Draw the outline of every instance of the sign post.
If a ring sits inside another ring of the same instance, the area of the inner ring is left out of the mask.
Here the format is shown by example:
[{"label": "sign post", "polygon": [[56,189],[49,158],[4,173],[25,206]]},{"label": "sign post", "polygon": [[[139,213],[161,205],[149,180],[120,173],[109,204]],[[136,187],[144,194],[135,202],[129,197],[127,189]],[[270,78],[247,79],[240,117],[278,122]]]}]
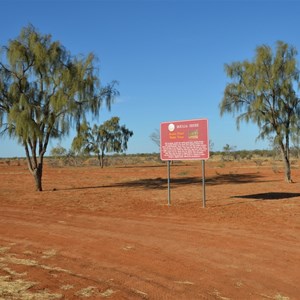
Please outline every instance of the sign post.
[{"label": "sign post", "polygon": [[196,119],[192,120],[167,122],[161,122],[160,133],[160,156],[162,161],[168,161],[168,205],[170,205],[170,161],[175,160],[202,160],[202,171],[203,193],[203,207],[205,207],[205,162],[209,157],[208,123],[208,119]]},{"label": "sign post", "polygon": [[170,160],[168,160],[167,164],[168,168],[167,166],[168,170],[168,206],[172,205],[171,204],[171,200],[170,189]]},{"label": "sign post", "polygon": [[206,197],[205,182],[205,160],[202,160],[202,185],[203,201],[203,208],[207,207],[206,206]]}]

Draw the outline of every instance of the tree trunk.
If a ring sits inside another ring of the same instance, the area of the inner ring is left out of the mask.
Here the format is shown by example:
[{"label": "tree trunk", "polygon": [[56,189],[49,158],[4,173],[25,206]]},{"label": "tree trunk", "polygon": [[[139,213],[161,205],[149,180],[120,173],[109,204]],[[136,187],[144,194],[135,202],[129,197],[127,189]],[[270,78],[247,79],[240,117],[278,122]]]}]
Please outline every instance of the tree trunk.
[{"label": "tree trunk", "polygon": [[291,183],[293,182],[291,176],[291,169],[289,156],[288,151],[284,146],[283,143],[280,143],[281,153],[282,151],[282,156],[284,164],[285,172],[285,181],[289,183]]},{"label": "tree trunk", "polygon": [[100,167],[101,165],[101,160],[100,155],[101,154],[97,153],[97,157],[99,164]]},{"label": "tree trunk", "polygon": [[100,157],[100,153],[97,153],[97,157],[99,162],[99,165],[102,169],[104,165],[104,152],[102,152]]},{"label": "tree trunk", "polygon": [[36,169],[33,170],[33,175],[35,180],[36,190],[37,191],[42,191],[42,174],[43,168],[42,163],[39,163]]},{"label": "tree trunk", "polygon": [[285,170],[285,180],[286,182],[291,183],[293,182],[291,176],[291,169],[290,162],[289,158],[285,155],[283,155],[284,164]]},{"label": "tree trunk", "polygon": [[100,165],[102,169],[104,166],[104,152],[102,152],[101,155],[101,160]]},{"label": "tree trunk", "polygon": [[[31,152],[33,153],[32,158],[30,155],[28,146],[27,142],[24,142],[24,144],[26,155],[27,162],[29,171],[33,176],[35,181],[36,191],[42,191],[42,182],[43,162],[43,153],[40,154],[40,158],[38,163],[34,151]],[[31,150],[33,149],[32,147]]]}]

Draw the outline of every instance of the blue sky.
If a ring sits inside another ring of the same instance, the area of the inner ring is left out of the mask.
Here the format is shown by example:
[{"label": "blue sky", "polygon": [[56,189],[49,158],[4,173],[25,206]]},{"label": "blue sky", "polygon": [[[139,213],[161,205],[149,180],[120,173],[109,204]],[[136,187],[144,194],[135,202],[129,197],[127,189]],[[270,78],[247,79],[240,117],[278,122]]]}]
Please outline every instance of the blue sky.
[{"label": "blue sky", "polygon": [[[209,123],[209,137],[214,144],[213,151],[221,150],[227,144],[234,146],[239,150],[246,149],[266,149],[269,142],[255,142],[259,129],[254,125],[248,124],[242,125],[239,132],[236,128],[235,119],[231,114],[220,118],[219,106],[225,86],[229,81],[224,72],[224,64],[253,58],[255,49],[259,45],[266,44],[274,47],[278,39],[295,46],[300,52],[300,36],[299,25],[300,1],[251,1],[242,0],[230,1],[155,0],[91,1],[87,0],[31,1],[0,0],[1,15],[0,22],[0,45],[6,45],[9,39],[17,37],[22,27],[32,24],[43,34],[51,34],[54,40],[59,40],[73,55],[94,52],[99,59],[101,81],[105,84],[113,80],[118,80],[120,95],[110,113],[103,107],[98,123],[102,123],[113,116],[119,116],[122,123],[135,133],[129,142],[127,153],[138,153],[159,152],[158,147],[149,139],[150,134],[160,127],[160,122],[203,118],[207,118]],[[23,148],[14,141],[0,138],[0,157],[25,156]],[[74,134],[61,140],[51,140],[47,153],[58,144],[69,149]]]}]

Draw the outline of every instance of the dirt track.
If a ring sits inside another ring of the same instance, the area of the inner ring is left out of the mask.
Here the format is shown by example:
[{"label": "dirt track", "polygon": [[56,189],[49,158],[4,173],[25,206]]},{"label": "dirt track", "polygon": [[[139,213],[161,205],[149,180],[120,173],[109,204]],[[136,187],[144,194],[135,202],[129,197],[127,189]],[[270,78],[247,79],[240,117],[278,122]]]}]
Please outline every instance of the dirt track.
[{"label": "dirt track", "polygon": [[45,168],[43,193],[34,192],[33,181],[25,166],[0,164],[0,299],[204,299],[300,299],[300,171],[296,165],[293,170],[294,184],[286,184],[282,179],[284,175],[267,164],[256,166],[253,162],[224,164],[206,162],[207,182],[207,207],[202,209],[201,163],[173,165],[171,171],[171,206],[167,207],[166,165],[97,168],[93,167],[69,168]]}]

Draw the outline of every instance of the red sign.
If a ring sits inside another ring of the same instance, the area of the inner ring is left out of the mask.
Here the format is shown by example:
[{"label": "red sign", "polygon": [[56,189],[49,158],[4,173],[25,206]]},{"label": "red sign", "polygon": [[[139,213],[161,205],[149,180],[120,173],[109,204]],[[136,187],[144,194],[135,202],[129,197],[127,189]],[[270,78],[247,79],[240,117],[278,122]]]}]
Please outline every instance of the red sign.
[{"label": "red sign", "polygon": [[208,119],[194,119],[196,120],[179,121],[169,122],[165,122],[161,123],[160,132],[160,156],[162,160],[205,160],[209,158],[209,151],[208,128]]}]

